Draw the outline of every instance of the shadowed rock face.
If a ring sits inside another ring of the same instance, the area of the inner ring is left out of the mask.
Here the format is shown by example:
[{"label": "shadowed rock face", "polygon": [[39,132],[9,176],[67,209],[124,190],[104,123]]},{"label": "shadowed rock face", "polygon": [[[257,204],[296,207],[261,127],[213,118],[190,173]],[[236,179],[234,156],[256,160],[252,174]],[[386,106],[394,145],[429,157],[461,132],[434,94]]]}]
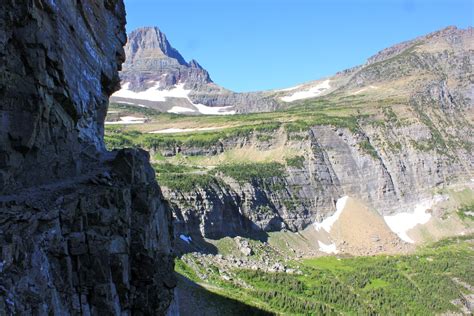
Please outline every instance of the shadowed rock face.
[{"label": "shadowed rock face", "polygon": [[0,315],[128,315],[163,315],[171,302],[175,282],[173,270],[171,214],[158,186],[146,152],[139,150],[125,150],[109,153],[105,151],[103,143],[103,126],[110,94],[116,90],[119,82],[118,71],[124,59],[123,46],[126,40],[124,3],[120,0],[49,0],[27,1],[3,0],[0,6]]},{"label": "shadowed rock face", "polygon": [[7,0],[1,3],[0,54],[0,122],[0,192],[12,191],[19,187],[44,183],[51,180],[82,173],[87,166],[82,164],[82,158],[96,159],[96,153],[103,150],[103,124],[107,109],[109,95],[116,90],[119,80],[117,72],[124,59],[123,46],[126,40],[124,29],[125,20],[124,7],[122,1],[35,1],[31,2]]}]

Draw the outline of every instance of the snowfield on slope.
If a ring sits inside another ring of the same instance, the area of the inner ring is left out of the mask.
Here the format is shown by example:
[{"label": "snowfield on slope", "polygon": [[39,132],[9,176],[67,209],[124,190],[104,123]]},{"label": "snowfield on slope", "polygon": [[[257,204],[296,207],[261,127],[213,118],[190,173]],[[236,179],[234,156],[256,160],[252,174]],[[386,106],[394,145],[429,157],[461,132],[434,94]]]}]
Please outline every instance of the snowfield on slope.
[{"label": "snowfield on slope", "polygon": [[282,97],[280,99],[285,102],[292,102],[298,100],[316,97],[320,95],[325,91],[329,89],[330,89],[330,80],[328,79],[307,90],[300,91],[293,93],[294,94],[288,96]]},{"label": "snowfield on slope", "polygon": [[195,110],[179,106],[174,106],[169,110],[166,112],[170,113],[179,114],[191,112],[196,112]]},{"label": "snowfield on slope", "polygon": [[205,105],[199,104],[193,104],[198,110],[200,113],[210,115],[232,115],[236,113],[236,111],[230,109],[234,108],[232,106],[218,107],[210,107]]},{"label": "snowfield on slope", "polygon": [[395,233],[403,240],[409,243],[416,243],[407,234],[409,230],[420,224],[422,225],[427,223],[431,218],[431,214],[426,212],[436,204],[442,201],[447,199],[447,197],[439,195],[436,195],[432,198],[423,200],[416,204],[413,212],[404,212],[387,216],[383,216],[385,221],[391,230]]},{"label": "snowfield on slope", "polygon": [[105,125],[110,125],[125,124],[123,125],[132,124],[144,124],[146,119],[141,117],[126,116],[124,117],[120,117],[120,121],[117,121],[105,122]]},{"label": "snowfield on slope", "polygon": [[[218,107],[212,107],[201,104],[194,104],[189,97],[190,90],[184,89],[185,83],[176,84],[173,89],[160,90],[160,82],[152,82],[153,86],[144,91],[137,92],[130,90],[130,83],[124,83],[121,89],[113,94],[112,97],[122,98],[132,100],[144,100],[156,102],[166,102],[168,98],[175,98],[186,99],[196,110],[178,106],[173,107],[167,112],[172,113],[179,114],[187,112],[193,112],[197,111],[202,114],[211,115],[232,115],[236,113],[232,106]],[[117,103],[126,103],[118,101]]]},{"label": "snowfield on slope", "polygon": [[146,108],[147,106],[142,104],[132,103],[133,102],[119,101],[115,101],[115,103],[121,104],[132,105],[141,107]]},{"label": "snowfield on slope", "polygon": [[339,253],[339,252],[336,247],[336,244],[332,243],[333,244],[326,244],[320,241],[318,241],[319,246],[319,250],[325,253],[330,254],[335,254]]},{"label": "snowfield on slope", "polygon": [[188,98],[189,90],[184,90],[184,84],[179,84],[175,86],[175,88],[168,90],[159,90],[160,84],[159,82],[154,82],[154,86],[144,91],[136,92],[129,89],[131,83],[125,83],[119,91],[116,92],[111,96],[129,99],[140,100],[157,101],[162,102],[166,101],[166,98]]}]

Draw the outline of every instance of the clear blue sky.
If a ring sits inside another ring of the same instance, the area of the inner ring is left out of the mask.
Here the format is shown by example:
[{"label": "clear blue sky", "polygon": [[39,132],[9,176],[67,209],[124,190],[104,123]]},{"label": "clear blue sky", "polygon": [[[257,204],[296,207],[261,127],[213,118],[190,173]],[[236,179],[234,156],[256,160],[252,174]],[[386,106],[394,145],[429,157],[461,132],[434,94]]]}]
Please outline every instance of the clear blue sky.
[{"label": "clear blue sky", "polygon": [[209,71],[214,82],[236,91],[249,91],[289,87],[303,82],[317,79],[365,62],[367,58],[385,47],[452,25],[463,28],[474,25],[474,0],[327,0],[323,1],[313,0],[125,0],[127,10],[128,32],[140,26],[158,26],[167,36],[172,45],[179,50],[186,60],[195,59]]}]

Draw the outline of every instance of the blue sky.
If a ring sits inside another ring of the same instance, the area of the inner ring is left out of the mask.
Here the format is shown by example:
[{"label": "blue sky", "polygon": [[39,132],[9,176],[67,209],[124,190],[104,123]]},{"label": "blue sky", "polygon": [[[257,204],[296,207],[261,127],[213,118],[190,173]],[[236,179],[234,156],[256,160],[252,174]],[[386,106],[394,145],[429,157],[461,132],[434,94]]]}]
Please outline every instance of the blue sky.
[{"label": "blue sky", "polygon": [[302,82],[318,79],[344,69],[364,63],[366,59],[380,50],[397,43],[452,25],[463,28],[474,25],[474,0],[326,0],[322,1],[314,0],[125,0],[129,31],[141,26],[158,26],[167,36],[172,45],[179,50],[186,60],[195,59],[209,71],[214,82],[236,91],[249,91],[289,87]]}]

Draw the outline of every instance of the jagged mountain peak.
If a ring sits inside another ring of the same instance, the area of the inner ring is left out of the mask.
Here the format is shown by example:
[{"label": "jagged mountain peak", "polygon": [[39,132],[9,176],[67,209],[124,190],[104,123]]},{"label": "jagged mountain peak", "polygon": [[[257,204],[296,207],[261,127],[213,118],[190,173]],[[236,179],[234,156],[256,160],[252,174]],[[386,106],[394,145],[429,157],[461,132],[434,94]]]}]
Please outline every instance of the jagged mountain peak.
[{"label": "jagged mountain peak", "polygon": [[127,61],[126,64],[133,64],[138,59],[162,59],[169,58],[174,59],[181,65],[188,65],[184,58],[176,49],[172,47],[164,33],[157,27],[144,27],[135,30],[130,33],[128,37],[128,42],[126,48]]},{"label": "jagged mountain peak", "polygon": [[143,91],[155,86],[160,90],[172,89],[179,84],[184,84],[187,89],[191,89],[195,87],[205,85],[212,82],[208,73],[197,61],[191,60],[188,64],[178,50],[172,47],[165,34],[157,27],[143,27],[132,31],[128,36],[128,40],[125,47],[126,59],[121,72],[122,85],[128,87],[134,91]]},{"label": "jagged mountain peak", "polygon": [[193,60],[190,60],[189,65],[191,68],[195,68],[203,70],[204,69],[195,59],[191,59]]}]

